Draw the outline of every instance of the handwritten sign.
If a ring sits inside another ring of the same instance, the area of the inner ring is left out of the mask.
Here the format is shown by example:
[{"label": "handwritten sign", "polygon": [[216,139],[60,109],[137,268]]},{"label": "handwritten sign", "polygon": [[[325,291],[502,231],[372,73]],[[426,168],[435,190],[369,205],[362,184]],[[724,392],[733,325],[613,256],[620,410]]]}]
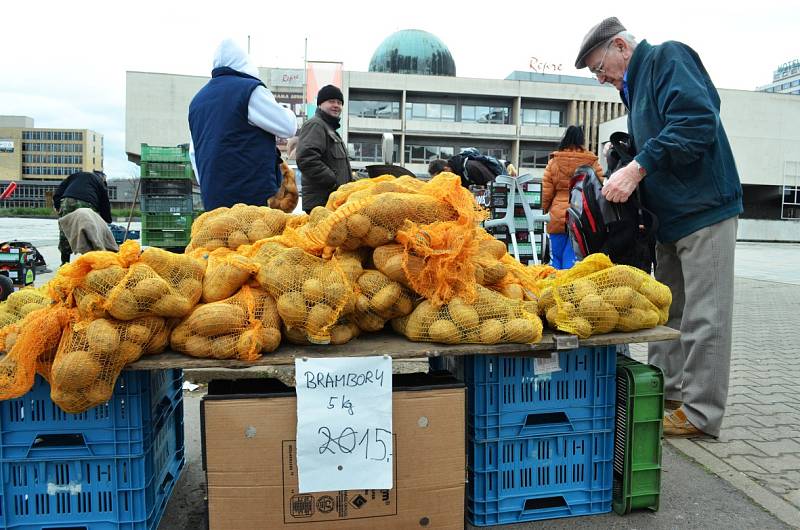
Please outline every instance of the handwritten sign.
[{"label": "handwritten sign", "polygon": [[536,72],[541,73],[553,72],[554,73],[563,71],[563,64],[557,63],[550,63],[546,61],[540,59],[536,57],[530,57],[529,62],[529,68]]},{"label": "handwritten sign", "polygon": [[297,449],[299,492],[305,493],[354,489],[390,489],[392,485],[393,454],[392,433],[392,369],[390,356],[352,358],[312,358],[295,360],[295,371],[297,398]]}]

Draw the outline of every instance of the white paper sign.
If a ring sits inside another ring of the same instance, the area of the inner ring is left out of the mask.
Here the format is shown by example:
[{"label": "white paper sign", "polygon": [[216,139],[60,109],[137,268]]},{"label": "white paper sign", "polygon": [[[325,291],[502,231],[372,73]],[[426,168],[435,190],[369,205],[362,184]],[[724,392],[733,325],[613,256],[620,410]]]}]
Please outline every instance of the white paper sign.
[{"label": "white paper sign", "polygon": [[295,370],[297,401],[297,461],[300,493],[306,493],[358,489],[391,489],[393,484],[392,409],[392,362],[389,356],[295,359]]},{"label": "white paper sign", "polygon": [[547,374],[561,370],[559,360],[559,352],[552,352],[550,358],[535,358],[535,363],[534,368],[535,374]]}]

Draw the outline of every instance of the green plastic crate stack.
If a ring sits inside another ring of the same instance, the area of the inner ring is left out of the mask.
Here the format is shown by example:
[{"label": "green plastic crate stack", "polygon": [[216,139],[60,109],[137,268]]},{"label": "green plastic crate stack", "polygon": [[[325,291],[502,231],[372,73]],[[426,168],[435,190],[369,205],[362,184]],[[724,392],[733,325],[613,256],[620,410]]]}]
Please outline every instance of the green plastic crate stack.
[{"label": "green plastic crate stack", "polygon": [[[141,199],[142,223],[142,241],[144,245],[175,249],[186,246],[190,242],[191,226],[194,216],[192,188],[178,185],[186,181],[193,182],[193,172],[190,161],[188,145],[171,146],[153,146],[143,143],[141,147],[141,178],[144,182],[142,190],[161,190],[150,192],[143,192]],[[146,181],[152,181],[153,185],[146,185]]]},{"label": "green plastic crate stack", "polygon": [[617,373],[616,420],[613,471],[613,494],[612,507],[617,514],[624,515],[638,509],[658,510],[660,497],[663,417],[664,404],[663,375],[658,367],[644,364],[624,356],[617,355]]}]

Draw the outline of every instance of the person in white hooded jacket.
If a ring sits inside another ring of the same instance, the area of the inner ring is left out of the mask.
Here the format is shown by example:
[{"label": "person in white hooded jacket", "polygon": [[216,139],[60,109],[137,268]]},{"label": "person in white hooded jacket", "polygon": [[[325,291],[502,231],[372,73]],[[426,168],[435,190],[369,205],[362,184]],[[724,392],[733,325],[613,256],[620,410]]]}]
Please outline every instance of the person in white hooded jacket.
[{"label": "person in white hooded jacket", "polygon": [[276,146],[276,137],[287,138],[294,136],[297,128],[296,117],[292,111],[278,104],[272,94],[260,80],[258,70],[244,51],[232,39],[224,39],[216,50],[210,80],[195,96],[190,103],[188,118],[191,138],[190,158],[201,189],[203,204],[206,211],[221,207],[230,207],[238,203],[262,206],[278,191],[281,180],[279,153]]}]

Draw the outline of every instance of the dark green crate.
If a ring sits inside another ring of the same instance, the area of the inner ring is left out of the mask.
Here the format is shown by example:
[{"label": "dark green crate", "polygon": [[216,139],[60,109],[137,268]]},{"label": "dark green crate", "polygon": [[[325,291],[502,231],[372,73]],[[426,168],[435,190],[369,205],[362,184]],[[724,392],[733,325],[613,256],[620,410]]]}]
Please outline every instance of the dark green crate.
[{"label": "dark green crate", "polygon": [[617,385],[615,442],[613,468],[613,496],[612,507],[616,513],[623,515],[638,509],[658,510],[660,497],[663,417],[664,404],[663,375],[658,367],[647,365],[618,354],[617,359]]},{"label": "dark green crate", "polygon": [[184,247],[190,242],[190,229],[180,230],[143,229],[141,235],[143,245],[168,248],[179,247]]},{"label": "dark green crate", "polygon": [[173,146],[152,146],[142,142],[141,147],[141,162],[189,162],[190,159],[189,154],[188,144]]},{"label": "dark green crate", "polygon": [[190,214],[193,210],[193,196],[188,194],[183,196],[163,197],[155,197],[144,194],[141,198],[141,212],[160,213],[183,214]]},{"label": "dark green crate", "polygon": [[166,162],[156,161],[148,162],[142,161],[140,167],[140,175],[143,180],[152,179],[184,179],[189,180],[193,179],[193,170],[190,162]]},{"label": "dark green crate", "polygon": [[142,228],[146,230],[186,230],[190,229],[195,216],[192,212],[180,213],[162,213],[142,212]]}]

